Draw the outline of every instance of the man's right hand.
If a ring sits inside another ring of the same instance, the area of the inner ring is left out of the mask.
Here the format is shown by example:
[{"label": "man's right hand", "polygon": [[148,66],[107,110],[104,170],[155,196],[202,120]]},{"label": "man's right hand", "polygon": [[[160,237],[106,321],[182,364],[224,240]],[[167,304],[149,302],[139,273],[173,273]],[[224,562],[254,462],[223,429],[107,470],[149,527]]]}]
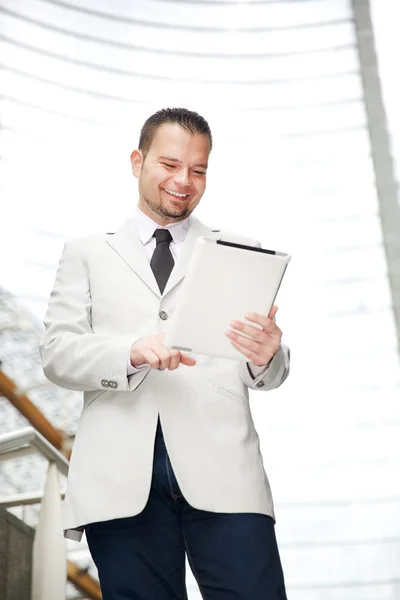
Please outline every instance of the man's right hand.
[{"label": "man's right hand", "polygon": [[195,359],[177,350],[166,349],[163,344],[165,338],[165,334],[158,334],[153,336],[141,338],[132,345],[130,353],[130,359],[133,366],[137,367],[143,364],[147,364],[154,369],[166,369],[173,370],[179,367],[181,363],[187,366],[194,366],[196,363]]}]

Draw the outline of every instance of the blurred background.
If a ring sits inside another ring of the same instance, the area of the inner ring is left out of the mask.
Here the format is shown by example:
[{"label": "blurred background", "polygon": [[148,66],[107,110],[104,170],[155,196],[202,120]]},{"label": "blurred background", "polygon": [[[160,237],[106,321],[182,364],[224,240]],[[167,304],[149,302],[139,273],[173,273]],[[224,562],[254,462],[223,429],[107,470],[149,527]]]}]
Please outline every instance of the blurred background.
[{"label": "blurred background", "polygon": [[[56,388],[43,376],[37,347],[44,315],[64,241],[98,231],[114,231],[133,212],[137,201],[137,181],[131,176],[129,155],[137,145],[141,125],[152,112],[167,106],[183,106],[201,113],[210,123],[214,139],[206,193],[195,214],[207,224],[258,238],[264,246],[293,254],[279,297],[278,322],[292,351],[292,374],[283,387],[268,394],[252,392],[251,403],[276,504],[277,530],[289,600],[400,600],[400,380],[399,357],[400,313],[400,211],[398,193],[400,151],[399,0],[0,0],[0,380],[0,503],[5,509],[0,520],[27,536],[39,523],[40,503],[53,450],[38,451],[40,444],[12,440],[14,433],[31,425],[65,456],[71,448],[82,403],[81,394]],[[67,599],[99,598],[96,570],[84,543],[68,542]],[[8,573],[0,583],[7,594],[32,576],[28,558],[24,572],[18,565],[23,546],[29,554],[31,541],[21,541]],[[189,599],[201,598],[192,575],[188,572]],[[39,559],[51,572],[51,556]],[[60,467],[59,484],[64,490],[66,480]]]}]

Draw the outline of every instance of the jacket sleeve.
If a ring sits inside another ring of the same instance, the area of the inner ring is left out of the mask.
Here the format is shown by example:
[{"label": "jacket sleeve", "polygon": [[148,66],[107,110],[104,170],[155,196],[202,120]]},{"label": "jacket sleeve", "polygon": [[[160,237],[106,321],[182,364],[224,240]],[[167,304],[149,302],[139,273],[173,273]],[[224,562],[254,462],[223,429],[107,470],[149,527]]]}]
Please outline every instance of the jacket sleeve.
[{"label": "jacket sleeve", "polygon": [[128,377],[127,362],[134,339],[129,336],[98,334],[93,332],[91,324],[91,300],[90,283],[87,270],[76,247],[76,242],[71,241],[65,244],[44,321],[45,331],[40,341],[40,350],[44,373],[49,380],[64,388],[80,391],[89,391],[110,388],[114,391],[134,391],[149,373],[150,368],[141,370]]},{"label": "jacket sleeve", "polygon": [[278,388],[286,379],[288,377],[290,369],[290,349],[282,343],[280,348],[269,364],[263,371],[255,376],[251,370],[250,364],[241,361],[240,368],[240,374],[243,381],[250,389],[268,391]]}]

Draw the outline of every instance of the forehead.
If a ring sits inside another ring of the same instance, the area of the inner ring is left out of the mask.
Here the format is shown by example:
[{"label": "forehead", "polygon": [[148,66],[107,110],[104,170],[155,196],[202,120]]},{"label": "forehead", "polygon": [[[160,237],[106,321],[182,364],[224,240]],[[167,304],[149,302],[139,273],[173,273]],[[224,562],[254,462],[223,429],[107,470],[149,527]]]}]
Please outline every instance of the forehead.
[{"label": "forehead", "polygon": [[174,157],[179,160],[183,160],[189,157],[192,159],[198,158],[207,159],[210,151],[210,145],[208,136],[197,132],[193,134],[177,124],[164,123],[157,129],[151,145],[149,151],[154,156],[162,155]]}]

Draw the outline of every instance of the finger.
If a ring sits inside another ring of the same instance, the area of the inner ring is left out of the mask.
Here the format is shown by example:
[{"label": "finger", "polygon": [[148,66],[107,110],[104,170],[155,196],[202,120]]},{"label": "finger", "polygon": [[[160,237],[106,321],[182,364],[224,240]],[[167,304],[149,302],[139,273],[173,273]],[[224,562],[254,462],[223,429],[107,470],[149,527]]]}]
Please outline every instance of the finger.
[{"label": "finger", "polygon": [[181,354],[180,362],[185,365],[188,366],[193,366],[196,364],[196,360],[192,357],[186,354],[181,353],[183,354]]},{"label": "finger", "polygon": [[252,352],[259,354],[259,352],[262,347],[259,342],[241,335],[238,333],[229,331],[225,333],[231,341],[239,344],[243,347]]},{"label": "finger", "polygon": [[260,314],[256,313],[246,313],[246,319],[262,326],[264,332],[270,335],[276,334],[280,331],[274,320],[270,318]]},{"label": "finger", "polygon": [[247,347],[239,343],[234,340],[231,340],[231,344],[243,354],[252,364],[260,366],[264,364],[262,359],[258,354]]},{"label": "finger", "polygon": [[268,316],[269,316],[270,319],[273,319],[275,316],[278,310],[278,306],[274,304],[272,307],[270,312]]},{"label": "finger", "polygon": [[171,357],[170,362],[168,368],[170,370],[174,370],[179,367],[181,358],[181,354],[180,352],[176,350],[172,350],[171,352],[170,350]]},{"label": "finger", "polygon": [[239,331],[249,336],[253,339],[260,342],[265,341],[266,337],[264,330],[260,330],[260,329],[252,326],[240,321],[231,321],[230,325],[231,325],[232,329]]},{"label": "finger", "polygon": [[245,316],[246,320],[250,321],[259,325],[263,328],[266,327],[271,320],[268,316],[257,313],[246,313]]},{"label": "finger", "polygon": [[171,360],[171,352],[163,346],[161,344],[159,345],[154,347],[153,350],[157,355],[159,358],[159,364],[158,368],[161,369],[165,369],[169,367]]},{"label": "finger", "polygon": [[159,368],[160,360],[156,353],[152,350],[151,349],[147,349],[141,351],[139,356],[144,359],[141,361],[144,363],[148,363],[151,368],[155,369]]}]

